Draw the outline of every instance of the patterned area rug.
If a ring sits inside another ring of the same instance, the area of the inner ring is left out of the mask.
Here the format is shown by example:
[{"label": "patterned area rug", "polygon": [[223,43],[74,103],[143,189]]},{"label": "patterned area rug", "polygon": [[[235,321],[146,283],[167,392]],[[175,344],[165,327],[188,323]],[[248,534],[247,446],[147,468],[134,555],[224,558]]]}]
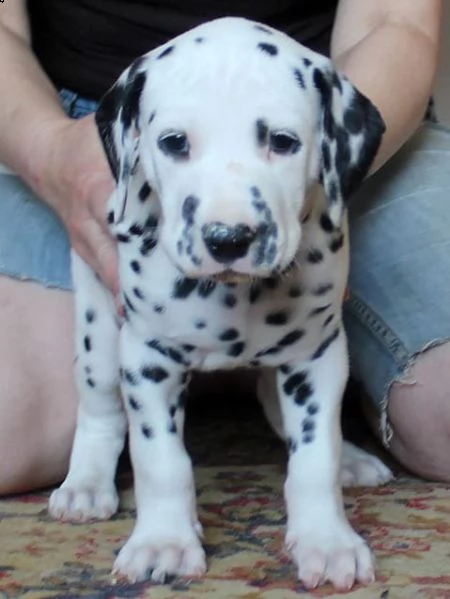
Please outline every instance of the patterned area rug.
[{"label": "patterned area rug", "polygon": [[197,406],[187,424],[189,450],[194,457],[200,518],[204,526],[209,569],[206,577],[199,581],[175,579],[165,586],[154,586],[148,583],[132,584],[114,584],[109,574],[113,558],[131,531],[133,524],[133,498],[129,470],[124,465],[119,476],[122,503],[120,513],[112,521],[85,525],[60,524],[49,519],[46,508],[48,491],[0,500],[0,598],[112,599],[116,598],[195,599],[207,598],[286,599],[297,597],[350,597],[357,599],[450,599],[450,486],[429,484],[404,476],[383,488],[350,490],[345,493],[346,510],[353,525],[370,543],[376,554],[378,566],[377,582],[369,588],[357,587],[349,594],[336,593],[329,585],[309,594],[295,579],[295,570],[282,548],[285,522],[282,495],[285,461],[284,447],[270,432],[254,402],[233,403],[214,397],[214,402]]}]

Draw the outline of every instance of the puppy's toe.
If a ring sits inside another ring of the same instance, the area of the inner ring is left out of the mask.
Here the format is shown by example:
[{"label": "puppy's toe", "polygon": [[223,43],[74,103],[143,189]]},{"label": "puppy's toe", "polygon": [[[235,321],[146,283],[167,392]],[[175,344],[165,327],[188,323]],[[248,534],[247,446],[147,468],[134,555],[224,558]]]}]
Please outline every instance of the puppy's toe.
[{"label": "puppy's toe", "polygon": [[377,486],[385,484],[394,478],[392,471],[377,457],[361,449],[350,443],[346,442],[343,445],[340,476],[342,486],[346,487],[357,486]]},{"label": "puppy's toe", "polygon": [[99,489],[92,487],[66,487],[62,486],[51,494],[49,501],[49,512],[52,517],[59,520],[80,523],[86,522],[92,520],[103,520],[108,519],[117,511],[119,500],[115,488]]}]

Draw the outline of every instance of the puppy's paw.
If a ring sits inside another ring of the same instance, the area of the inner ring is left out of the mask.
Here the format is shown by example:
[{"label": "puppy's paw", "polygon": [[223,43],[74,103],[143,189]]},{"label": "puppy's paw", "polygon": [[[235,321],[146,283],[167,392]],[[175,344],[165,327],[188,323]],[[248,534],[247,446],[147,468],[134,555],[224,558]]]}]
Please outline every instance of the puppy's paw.
[{"label": "puppy's paw", "polygon": [[118,495],[114,487],[110,488],[98,488],[91,486],[66,486],[62,485],[59,489],[53,491],[50,497],[48,509],[51,516],[56,519],[64,521],[70,521],[76,523],[82,523],[94,520],[105,520],[110,518],[117,510],[119,502]]},{"label": "puppy's paw", "polygon": [[357,486],[377,486],[385,484],[394,478],[392,471],[377,457],[363,450],[348,442],[344,442],[342,454],[340,476],[342,486],[346,487]]},{"label": "puppy's paw", "polygon": [[290,529],[286,536],[286,545],[289,552],[298,568],[298,577],[307,589],[313,589],[329,581],[338,591],[349,591],[357,581],[367,585],[375,580],[374,560],[371,551],[363,539],[356,534],[347,523],[343,522],[334,525],[331,529],[321,530],[326,526],[323,522],[319,530]]},{"label": "puppy's paw", "polygon": [[132,535],[120,552],[115,562],[112,573],[113,579],[116,580],[124,578],[133,583],[144,580],[148,578],[157,583],[165,583],[170,576],[178,576],[196,578],[201,577],[206,571],[205,553],[196,535],[194,529],[188,538],[175,537],[166,539],[158,538],[153,538],[151,534],[147,535],[145,539],[140,535]]}]

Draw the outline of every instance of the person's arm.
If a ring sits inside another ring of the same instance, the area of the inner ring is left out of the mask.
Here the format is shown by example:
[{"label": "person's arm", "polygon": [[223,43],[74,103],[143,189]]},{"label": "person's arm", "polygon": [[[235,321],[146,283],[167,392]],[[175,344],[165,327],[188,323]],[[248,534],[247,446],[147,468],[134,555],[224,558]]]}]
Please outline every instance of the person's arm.
[{"label": "person's arm", "polygon": [[340,0],[332,36],[331,57],[336,65],[379,109],[387,125],[387,130],[372,171],[380,167],[411,135],[421,123],[432,91],[438,61],[440,32],[442,13],[442,0]]},{"label": "person's arm", "polygon": [[69,233],[73,247],[93,267],[112,290],[117,291],[117,276],[116,249],[107,231],[106,216],[106,201],[114,185],[92,116],[75,121],[65,115],[56,90],[42,69],[31,49],[29,25],[26,9],[26,0],[16,0],[0,5],[0,161],[8,166],[26,181],[34,191],[58,213]]}]

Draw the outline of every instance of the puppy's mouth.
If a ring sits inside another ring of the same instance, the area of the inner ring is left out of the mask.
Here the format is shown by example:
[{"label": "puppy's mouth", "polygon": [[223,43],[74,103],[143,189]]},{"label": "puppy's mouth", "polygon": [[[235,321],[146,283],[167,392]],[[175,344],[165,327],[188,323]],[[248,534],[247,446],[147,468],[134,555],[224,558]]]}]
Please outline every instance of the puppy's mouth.
[{"label": "puppy's mouth", "polygon": [[221,272],[213,275],[210,277],[214,280],[224,283],[245,283],[251,281],[254,277],[248,274],[236,272],[231,269],[226,270]]}]

